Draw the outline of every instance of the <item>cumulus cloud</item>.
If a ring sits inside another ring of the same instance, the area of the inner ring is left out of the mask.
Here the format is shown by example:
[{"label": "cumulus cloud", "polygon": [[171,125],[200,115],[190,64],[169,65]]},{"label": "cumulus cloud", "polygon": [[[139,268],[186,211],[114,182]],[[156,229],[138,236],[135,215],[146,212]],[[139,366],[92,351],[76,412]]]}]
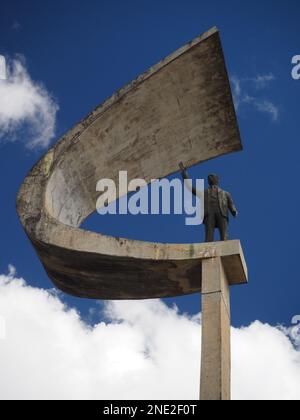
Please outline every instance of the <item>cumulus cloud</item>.
[{"label": "cumulus cloud", "polygon": [[[161,300],[129,302],[107,302],[98,324],[94,326],[85,323],[74,309],[67,307],[55,293],[29,286],[23,278],[18,278],[14,268],[10,267],[9,273],[0,277],[0,318],[5,321],[5,336],[0,342],[0,399],[194,399],[198,399],[199,394],[200,356],[200,315],[192,317],[179,313],[176,307],[168,308]],[[232,330],[233,348],[233,399],[300,399],[300,353],[293,345],[285,331],[256,322],[247,328]]]},{"label": "cumulus cloud", "polygon": [[6,61],[4,56],[0,55],[0,80],[6,80]]},{"label": "cumulus cloud", "polygon": [[268,114],[273,122],[278,121],[280,113],[279,107],[270,100],[262,96],[258,96],[258,91],[262,91],[267,88],[270,83],[275,80],[275,76],[272,73],[264,75],[258,75],[253,78],[240,78],[234,75],[231,79],[233,90],[233,94],[236,110],[239,111],[245,105],[250,105],[254,107],[257,111],[263,113]]},{"label": "cumulus cloud", "polygon": [[32,80],[25,66],[23,59],[17,58],[7,63],[6,68],[6,80],[0,80],[0,139],[3,141],[14,141],[18,139],[23,141],[30,148],[47,147],[55,135],[56,115],[58,110],[58,106],[56,102],[43,85]]}]

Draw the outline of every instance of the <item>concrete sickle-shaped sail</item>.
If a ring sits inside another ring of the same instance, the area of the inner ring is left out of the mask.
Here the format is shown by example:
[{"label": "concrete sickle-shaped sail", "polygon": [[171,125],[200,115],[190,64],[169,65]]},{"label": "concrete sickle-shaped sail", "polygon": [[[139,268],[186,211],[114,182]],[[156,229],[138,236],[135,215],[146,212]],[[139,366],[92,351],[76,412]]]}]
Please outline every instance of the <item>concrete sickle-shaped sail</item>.
[{"label": "concrete sickle-shaped sail", "polygon": [[239,241],[210,244],[165,244],[136,241],[100,235],[80,228],[85,219],[95,211],[97,197],[96,184],[101,178],[111,178],[118,184],[119,170],[127,170],[129,179],[142,178],[149,182],[153,179],[162,178],[178,171],[178,163],[180,159],[190,166],[232,152],[242,149],[232,97],[218,30],[213,28],[156,65],[108,99],[72,129],[34,166],[21,187],[17,201],[17,208],[20,219],[48,275],[59,289],[74,296],[101,299],[142,299],[183,295],[201,291],[201,260],[215,256],[221,257],[232,284],[246,282],[245,266]]}]

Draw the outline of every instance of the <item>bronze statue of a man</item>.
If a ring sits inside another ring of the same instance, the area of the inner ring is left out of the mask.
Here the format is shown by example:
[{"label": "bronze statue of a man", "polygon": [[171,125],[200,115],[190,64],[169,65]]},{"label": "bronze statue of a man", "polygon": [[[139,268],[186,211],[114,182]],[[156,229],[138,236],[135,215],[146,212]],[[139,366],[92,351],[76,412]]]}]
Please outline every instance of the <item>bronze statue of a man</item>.
[{"label": "bronze statue of a man", "polygon": [[[205,190],[204,199],[204,208],[205,242],[214,242],[214,232],[216,228],[219,230],[221,241],[227,241],[229,238],[228,230],[229,218],[229,210],[234,217],[237,217],[238,213],[230,194],[219,187],[219,177],[214,174],[208,175],[209,188]],[[182,162],[179,165],[183,179],[190,179],[187,171]],[[193,186],[192,191],[194,195],[197,195],[197,190]]]}]

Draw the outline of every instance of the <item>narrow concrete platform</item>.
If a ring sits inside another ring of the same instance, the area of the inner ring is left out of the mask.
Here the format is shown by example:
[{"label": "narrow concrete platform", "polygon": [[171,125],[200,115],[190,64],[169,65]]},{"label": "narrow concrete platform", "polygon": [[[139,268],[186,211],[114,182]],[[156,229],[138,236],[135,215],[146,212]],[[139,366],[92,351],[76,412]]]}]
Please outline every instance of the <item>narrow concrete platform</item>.
[{"label": "narrow concrete platform", "polygon": [[209,244],[169,244],[147,243],[123,239],[117,254],[111,256],[107,254],[79,252],[72,250],[71,256],[68,250],[51,246],[40,248],[41,244],[36,244],[36,248],[48,274],[59,289],[74,296],[97,299],[146,299],[177,296],[201,292],[202,265],[205,260],[220,256],[231,285],[245,283],[247,279],[247,271],[242,249],[239,241],[218,242]]}]

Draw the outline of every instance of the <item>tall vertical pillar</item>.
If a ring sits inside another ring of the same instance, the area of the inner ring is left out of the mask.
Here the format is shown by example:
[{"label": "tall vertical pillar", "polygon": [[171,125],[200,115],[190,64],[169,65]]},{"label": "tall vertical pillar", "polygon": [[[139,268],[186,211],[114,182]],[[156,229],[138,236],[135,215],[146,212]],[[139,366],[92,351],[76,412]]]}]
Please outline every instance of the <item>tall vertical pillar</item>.
[{"label": "tall vertical pillar", "polygon": [[201,370],[200,400],[231,400],[231,359],[230,336],[230,300],[229,283],[220,257],[206,259],[202,261],[202,347]]}]

